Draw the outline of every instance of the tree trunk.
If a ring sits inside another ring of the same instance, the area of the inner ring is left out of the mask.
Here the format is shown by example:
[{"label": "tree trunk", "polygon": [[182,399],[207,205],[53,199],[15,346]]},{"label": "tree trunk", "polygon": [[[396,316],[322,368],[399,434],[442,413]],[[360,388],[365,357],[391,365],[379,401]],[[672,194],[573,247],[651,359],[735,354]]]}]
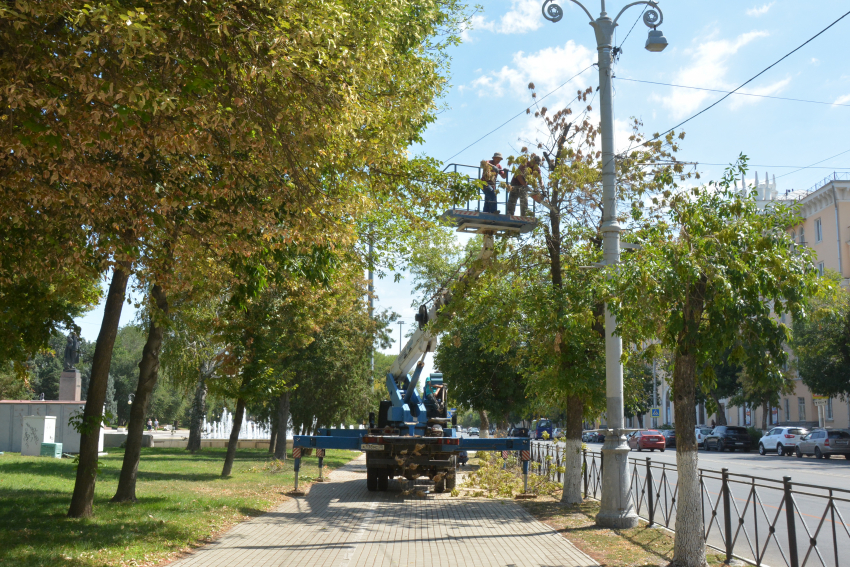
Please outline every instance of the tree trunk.
[{"label": "tree trunk", "polygon": [[208,391],[208,387],[206,382],[207,376],[212,373],[207,370],[212,365],[208,362],[204,362],[199,370],[199,376],[190,416],[190,431],[187,449],[193,453],[201,449],[201,444],[203,420],[206,414],[206,399]]},{"label": "tree trunk", "polygon": [[695,432],[696,420],[695,411],[696,363],[694,354],[677,352],[673,375],[673,390],[675,394],[675,423],[677,447],[676,454],[679,480],[674,542],[674,555],[673,564],[679,567],[703,567],[706,563],[703,518],[700,493],[697,444]]},{"label": "tree trunk", "polygon": [[268,452],[273,455],[275,451],[275,446],[277,435],[277,424],[273,422],[272,426],[270,436]]},{"label": "tree trunk", "polygon": [[563,463],[565,469],[563,490],[561,502],[570,505],[582,502],[582,466],[581,443],[583,408],[583,401],[578,395],[568,395],[567,400],[566,423],[566,436]]},{"label": "tree trunk", "polygon": [[489,418],[485,410],[479,410],[479,414],[481,422],[479,430],[479,438],[490,438],[489,429]]},{"label": "tree trunk", "polygon": [[93,356],[88,393],[83,414],[83,431],[81,431],[79,461],[74,490],[67,516],[76,518],[92,516],[92,507],[97,473],[99,436],[112,353],[116,337],[130,272],[130,263],[121,263],[114,267],[112,277],[106,299],[103,318]]},{"label": "tree trunk", "polygon": [[278,438],[274,454],[276,459],[281,460],[286,460],[287,438],[287,432],[290,413],[290,392],[288,390],[279,396],[277,417],[278,423]]},{"label": "tree trunk", "polygon": [[155,284],[151,290],[151,298],[156,305],[158,312],[151,314],[148,336],[139,365],[139,378],[128,424],[126,446],[118,486],[111,502],[136,502],[135,488],[146,416],[151,396],[157,381],[160,362],[159,357],[164,331],[163,325],[158,323],[158,316],[168,316],[168,302],[166,294],[159,285]]},{"label": "tree trunk", "polygon": [[761,427],[762,431],[766,431],[767,429],[768,414],[769,410],[769,406],[768,402],[764,402],[762,406],[762,423]]},{"label": "tree trunk", "polygon": [[727,423],[725,413],[725,405],[720,403],[719,398],[716,394],[712,393],[712,396],[718,409],[717,408],[716,415],[716,425],[720,426],[721,425],[725,426]]},{"label": "tree trunk", "polygon": [[239,434],[243,420],[245,405],[245,400],[240,397],[237,401],[236,409],[233,416],[233,425],[230,436],[225,460],[221,476],[224,477],[230,476],[238,443]]}]

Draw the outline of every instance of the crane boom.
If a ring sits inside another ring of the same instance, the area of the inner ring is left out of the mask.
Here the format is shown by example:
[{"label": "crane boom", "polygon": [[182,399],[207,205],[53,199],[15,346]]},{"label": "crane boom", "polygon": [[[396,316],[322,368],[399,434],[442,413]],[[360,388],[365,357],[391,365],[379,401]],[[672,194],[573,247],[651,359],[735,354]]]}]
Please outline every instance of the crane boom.
[{"label": "crane boom", "polygon": [[[450,288],[442,288],[438,293],[432,306],[426,311],[420,307],[419,325],[394,362],[390,370],[392,377],[397,380],[407,375],[424,353],[435,351],[437,339],[425,326],[427,322],[437,320],[440,310],[451,301],[452,293]],[[477,279],[491,263],[494,251],[494,238],[492,234],[483,234],[483,247],[473,263],[457,281],[461,283]],[[422,315],[423,311],[427,313],[424,322]]]}]

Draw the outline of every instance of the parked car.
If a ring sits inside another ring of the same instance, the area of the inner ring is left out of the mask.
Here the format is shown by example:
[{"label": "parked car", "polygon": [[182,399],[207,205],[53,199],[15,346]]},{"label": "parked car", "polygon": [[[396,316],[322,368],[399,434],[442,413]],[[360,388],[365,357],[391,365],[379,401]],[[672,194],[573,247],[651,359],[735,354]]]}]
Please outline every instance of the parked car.
[{"label": "parked car", "polygon": [[666,441],[666,447],[676,447],[676,437],[675,430],[671,429],[661,430],[661,433],[664,437]]},{"label": "parked car", "polygon": [[551,420],[544,418],[533,421],[531,429],[533,437],[535,440],[552,439],[553,428]]},{"label": "parked car", "polygon": [[697,426],[695,430],[696,437],[698,448],[703,447],[704,449],[704,441],[705,437],[709,435],[712,431],[712,428],[704,426]]},{"label": "parked car", "polygon": [[559,428],[554,428],[552,434],[553,438],[557,439],[564,436],[566,432],[563,429]]},{"label": "parked car", "polygon": [[802,437],[810,432],[807,429],[799,427],[777,427],[772,429],[760,439],[758,450],[760,455],[765,455],[769,452],[775,452],[779,455],[790,455],[794,453],[797,445]]},{"label": "parked car", "polygon": [[850,432],[839,430],[815,430],[801,438],[795,449],[796,456],[801,459],[803,455],[814,455],[817,459],[828,458],[832,455],[844,455],[846,459],[850,460]]},{"label": "parked car", "polygon": [[604,433],[592,431],[588,431],[583,433],[582,440],[587,443],[600,443],[604,442],[605,438]]},{"label": "parked car", "polygon": [[750,436],[746,428],[738,426],[717,426],[710,434],[705,437],[703,442],[706,450],[729,451],[741,450],[745,452],[750,452],[751,444]]},{"label": "parked car", "polygon": [[469,428],[469,429],[467,434],[470,436],[479,436],[479,428],[473,427]]},{"label": "parked car", "polygon": [[666,449],[666,441],[664,436],[657,430],[642,430],[631,433],[628,437],[628,444],[630,449],[640,451],[647,449],[654,451],[656,448],[662,452]]},{"label": "parked car", "polygon": [[508,437],[517,437],[528,438],[530,437],[530,433],[528,428],[518,427],[513,427],[509,432]]}]

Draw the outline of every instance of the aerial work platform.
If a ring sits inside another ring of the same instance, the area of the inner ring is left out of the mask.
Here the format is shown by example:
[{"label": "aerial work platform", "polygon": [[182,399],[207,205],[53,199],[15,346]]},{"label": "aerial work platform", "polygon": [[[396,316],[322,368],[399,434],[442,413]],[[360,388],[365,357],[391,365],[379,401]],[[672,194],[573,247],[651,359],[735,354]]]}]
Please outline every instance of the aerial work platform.
[{"label": "aerial work platform", "polygon": [[479,211],[463,209],[449,209],[440,218],[457,226],[457,232],[480,234],[518,235],[531,232],[537,224],[537,220],[533,217],[526,217],[493,213],[486,213]]}]

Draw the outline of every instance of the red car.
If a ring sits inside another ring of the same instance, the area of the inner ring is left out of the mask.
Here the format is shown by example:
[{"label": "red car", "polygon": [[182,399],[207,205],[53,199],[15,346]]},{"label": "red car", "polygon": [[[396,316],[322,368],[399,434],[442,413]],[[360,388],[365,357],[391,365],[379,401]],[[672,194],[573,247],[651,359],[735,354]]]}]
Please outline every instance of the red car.
[{"label": "red car", "polygon": [[662,453],[666,446],[666,438],[657,430],[645,430],[632,433],[628,438],[628,444],[630,448],[639,451],[646,449],[653,451],[658,448]]}]

